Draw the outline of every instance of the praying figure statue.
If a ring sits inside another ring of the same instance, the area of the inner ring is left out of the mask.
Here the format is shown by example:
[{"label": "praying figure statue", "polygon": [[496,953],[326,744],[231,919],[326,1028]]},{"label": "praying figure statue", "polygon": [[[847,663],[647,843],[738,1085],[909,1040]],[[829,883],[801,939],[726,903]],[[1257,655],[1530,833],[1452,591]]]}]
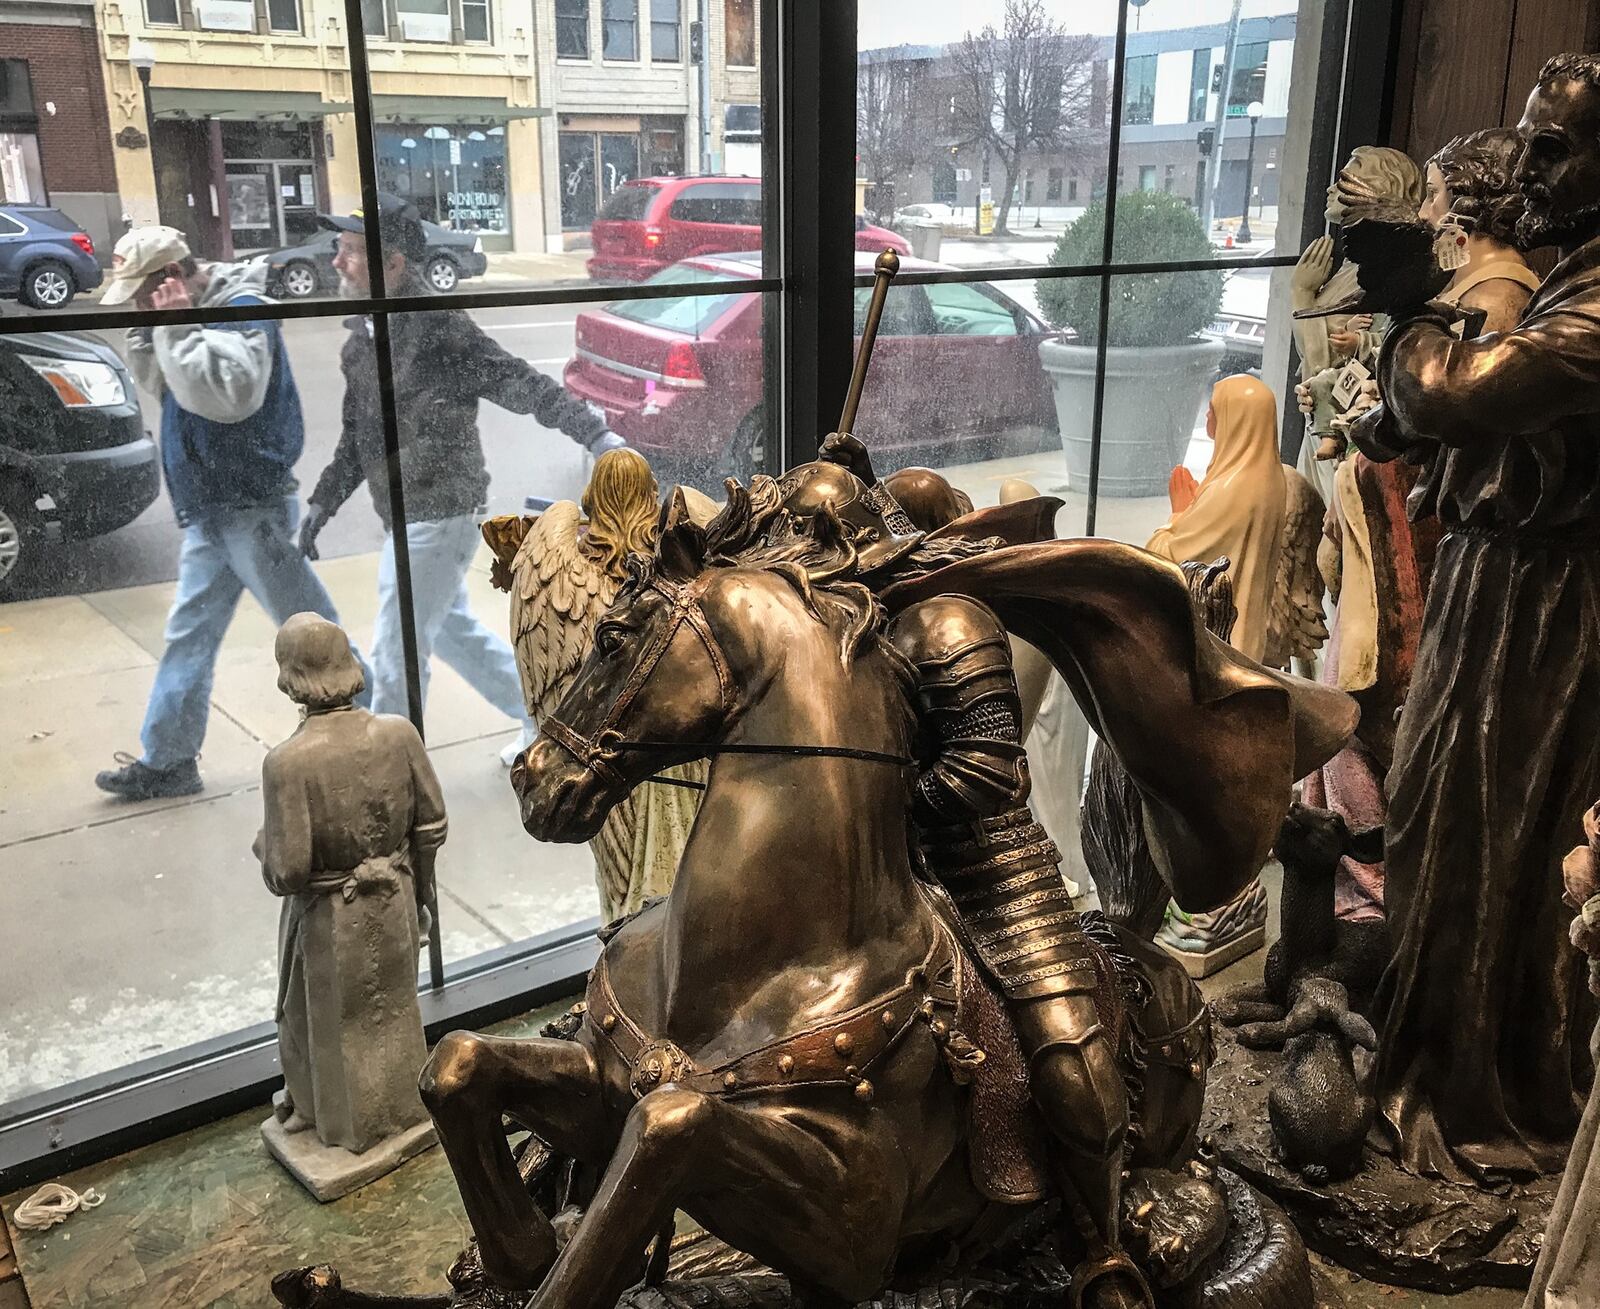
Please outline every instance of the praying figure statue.
[{"label": "praying figure statue", "polygon": [[432,898],[433,861],[447,826],[440,787],[417,730],[405,717],[374,714],[351,703],[363,688],[363,676],[341,628],[309,612],[289,617],[275,639],[280,689],[303,708],[303,720],[292,736],[268,752],[263,767],[264,823],[254,845],[268,889],[281,898],[277,1019],[284,1086],[262,1131],[270,1151],[321,1201],[331,1200],[390,1170],[434,1141],[432,1125],[418,1095],[417,1076],[427,1056],[417,994],[418,945]]}]

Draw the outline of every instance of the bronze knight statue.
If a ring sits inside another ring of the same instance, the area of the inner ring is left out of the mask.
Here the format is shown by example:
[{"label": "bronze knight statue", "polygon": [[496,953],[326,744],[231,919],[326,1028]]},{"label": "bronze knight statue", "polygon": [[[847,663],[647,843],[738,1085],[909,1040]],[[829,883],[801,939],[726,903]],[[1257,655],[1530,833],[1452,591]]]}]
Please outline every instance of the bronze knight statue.
[{"label": "bronze knight statue", "polygon": [[[1255,664],[1202,628],[1178,567],[1115,542],[1047,540],[1052,512],[1025,502],[978,511],[924,536],[891,500],[848,431],[886,281],[879,281],[842,429],[816,464],[729,488],[726,508],[703,529],[673,495],[652,557],[637,556],[578,673],[511,774],[526,828],[540,840],[589,840],[620,800],[665,768],[709,757],[707,787],[670,893],[608,932],[583,1003],[556,1034],[530,1041],[454,1032],[437,1046],[421,1082],[478,1243],[452,1272],[452,1306],[612,1306],[638,1278],[661,1279],[676,1210],[788,1279],[798,1301],[852,1304],[983,1266],[1042,1197],[1060,1194],[1068,1220],[1058,1234],[1073,1309],[1192,1302],[1213,1309],[1304,1309],[1311,1297],[1304,1249],[1279,1216],[1230,1241],[1219,1176],[1193,1158],[1210,1051],[1203,1000],[1176,962],[1122,926],[1073,914],[1048,840],[1032,821],[1007,632],[1034,644],[1056,667],[1139,791],[1159,893],[1197,910],[1226,902],[1262,864],[1297,779],[1334,754],[1355,726],[1349,698]],[[557,1225],[536,1197],[551,1151],[581,1166],[580,1220]],[[338,1274],[302,1268],[274,1285],[286,1305],[377,1304],[377,1299],[317,1297]],[[520,1155],[507,1146],[507,1119],[536,1138]],[[1260,1262],[1246,1275],[1229,1262],[1245,1248]]]}]

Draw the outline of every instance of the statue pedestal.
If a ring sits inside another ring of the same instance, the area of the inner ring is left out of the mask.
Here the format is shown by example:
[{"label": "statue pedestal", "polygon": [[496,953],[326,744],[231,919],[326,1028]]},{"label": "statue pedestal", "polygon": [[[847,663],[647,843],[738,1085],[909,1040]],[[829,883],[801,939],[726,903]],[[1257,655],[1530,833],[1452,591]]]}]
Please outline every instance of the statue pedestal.
[{"label": "statue pedestal", "polygon": [[287,1133],[276,1117],[269,1117],[261,1126],[261,1136],[271,1154],[321,1203],[333,1201],[388,1173],[412,1157],[435,1145],[438,1139],[431,1119],[388,1137],[360,1154],[321,1142],[314,1129]]},{"label": "statue pedestal", "polygon": [[1189,915],[1179,910],[1175,904],[1169,905],[1166,919],[1155,937],[1156,943],[1181,963],[1189,977],[1198,980],[1209,976],[1265,946],[1268,909],[1267,897],[1259,879],[1255,879],[1227,904],[1212,912]]},{"label": "statue pedestal", "polygon": [[1552,1177],[1496,1193],[1415,1176],[1402,1170],[1389,1157],[1367,1150],[1362,1170],[1350,1179],[1315,1186],[1280,1160],[1268,1118],[1267,1095],[1275,1081],[1284,1075],[1284,1054],[1243,1048],[1227,1029],[1217,1029],[1218,1057],[1210,1072],[1201,1134],[1212,1139],[1220,1161],[1286,1210],[1308,1247],[1342,1266],[1372,1280],[1440,1293],[1454,1293],[1474,1286],[1527,1287],[1559,1181]]}]

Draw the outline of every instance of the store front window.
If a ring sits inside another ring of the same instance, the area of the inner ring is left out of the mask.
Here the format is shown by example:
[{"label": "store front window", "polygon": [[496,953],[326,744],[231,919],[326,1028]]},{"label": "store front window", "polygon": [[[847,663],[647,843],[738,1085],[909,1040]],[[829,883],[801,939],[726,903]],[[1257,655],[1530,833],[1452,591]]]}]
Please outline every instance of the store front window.
[{"label": "store front window", "polygon": [[496,233],[507,232],[505,128],[503,124],[451,125],[413,123],[379,125],[376,134],[379,187],[414,201],[424,219],[454,230]]},{"label": "store front window", "polygon": [[559,139],[561,167],[561,220],[565,230],[586,229],[593,223],[600,208],[626,182],[641,175],[641,137],[636,131],[561,132]]}]

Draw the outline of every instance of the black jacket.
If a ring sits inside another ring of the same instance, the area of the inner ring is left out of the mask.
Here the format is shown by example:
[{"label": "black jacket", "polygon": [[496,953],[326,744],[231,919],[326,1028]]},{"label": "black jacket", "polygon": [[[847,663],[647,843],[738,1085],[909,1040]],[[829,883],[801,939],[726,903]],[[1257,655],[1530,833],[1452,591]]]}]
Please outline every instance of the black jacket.
[{"label": "black jacket", "polygon": [[[495,343],[461,310],[443,310],[392,315],[389,322],[406,518],[412,521],[432,521],[474,513],[485,503],[489,477],[477,424],[478,403],[486,399],[514,413],[528,414],[588,447],[607,432],[606,421],[553,380]],[[351,330],[340,355],[345,388],[341,437],[309,500],[332,516],[365,479],[379,517],[389,527],[389,500],[376,355],[369,322],[359,316],[346,321]],[[422,294],[420,282],[409,290]]]}]

